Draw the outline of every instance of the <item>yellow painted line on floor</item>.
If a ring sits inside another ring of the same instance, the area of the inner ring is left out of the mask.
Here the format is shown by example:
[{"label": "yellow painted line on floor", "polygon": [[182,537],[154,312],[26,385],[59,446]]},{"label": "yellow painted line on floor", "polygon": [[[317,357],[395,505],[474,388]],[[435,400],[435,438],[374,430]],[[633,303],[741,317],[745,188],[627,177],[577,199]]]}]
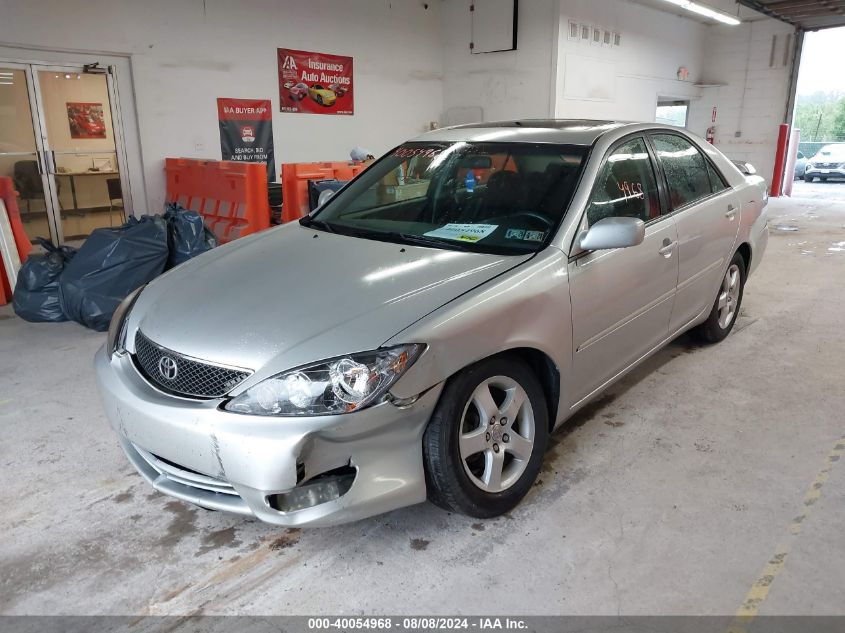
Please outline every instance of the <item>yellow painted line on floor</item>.
[{"label": "yellow painted line on floor", "polygon": [[[789,541],[778,546],[776,552],[765,566],[746,595],[745,599],[737,611],[734,625],[729,629],[729,633],[744,633],[746,627],[759,612],[760,607],[767,597],[774,579],[783,571],[789,552]],[[791,521],[788,531],[791,538],[797,537],[801,532],[803,527],[820,497],[824,484],[828,479],[834,464],[838,462],[845,453],[845,435],[835,442],[834,446],[825,459],[824,465],[818,473],[804,495],[802,512]]]},{"label": "yellow painted line on floor", "polygon": [[13,401],[9,399],[0,399],[0,405],[4,405],[9,403]]}]

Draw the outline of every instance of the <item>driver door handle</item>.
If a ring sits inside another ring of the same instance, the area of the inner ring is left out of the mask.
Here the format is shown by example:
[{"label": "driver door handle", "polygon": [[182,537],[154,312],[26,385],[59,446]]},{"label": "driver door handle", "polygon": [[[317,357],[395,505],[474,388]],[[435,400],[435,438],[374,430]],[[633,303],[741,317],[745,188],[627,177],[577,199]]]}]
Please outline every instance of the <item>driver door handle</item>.
[{"label": "driver door handle", "polygon": [[678,242],[676,241],[672,241],[668,238],[664,238],[662,247],[658,251],[658,253],[667,259],[671,257]]},{"label": "driver door handle", "polygon": [[729,204],[727,208],[727,212],[725,213],[725,217],[732,221],[736,215],[737,211],[737,209],[734,205],[730,204]]}]

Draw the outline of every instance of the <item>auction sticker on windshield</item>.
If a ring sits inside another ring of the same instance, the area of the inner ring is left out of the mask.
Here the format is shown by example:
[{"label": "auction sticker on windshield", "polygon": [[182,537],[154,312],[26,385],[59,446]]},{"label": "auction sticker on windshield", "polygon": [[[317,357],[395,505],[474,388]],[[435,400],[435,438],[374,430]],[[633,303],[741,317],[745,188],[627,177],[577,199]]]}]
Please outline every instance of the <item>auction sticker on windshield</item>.
[{"label": "auction sticker on windshield", "polygon": [[455,223],[450,223],[424,234],[425,236],[439,238],[468,242],[476,242],[488,236],[498,228],[498,225],[487,224]]}]

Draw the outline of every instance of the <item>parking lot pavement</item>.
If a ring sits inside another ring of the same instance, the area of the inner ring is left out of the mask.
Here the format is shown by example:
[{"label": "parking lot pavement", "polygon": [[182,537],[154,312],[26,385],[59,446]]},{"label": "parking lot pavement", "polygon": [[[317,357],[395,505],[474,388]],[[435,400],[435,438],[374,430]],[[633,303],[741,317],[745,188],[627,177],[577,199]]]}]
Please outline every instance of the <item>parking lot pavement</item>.
[{"label": "parking lot pavement", "polygon": [[[762,613],[841,614],[845,603],[845,464],[830,461],[845,430],[843,380],[845,285],[845,203],[799,197],[771,201],[769,250],[747,287],[740,317],[732,334],[722,344],[702,348],[685,336],[662,350],[554,434],[539,481],[516,511],[495,520],[483,521],[451,515],[426,503],[333,529],[282,529],[222,513],[205,511],[155,493],[130,467],[103,415],[95,389],[90,360],[105,337],[72,323],[35,325],[16,319],[9,308],[0,309],[0,518],[0,612],[8,614],[372,614],[733,614],[749,596],[764,594],[756,607]],[[828,191],[841,186],[828,183],[811,186]]]},{"label": "parking lot pavement", "polygon": [[841,200],[845,201],[845,179],[823,182],[815,180],[811,183],[800,180],[794,181],[793,188],[792,197],[799,198],[817,198],[831,200]]}]

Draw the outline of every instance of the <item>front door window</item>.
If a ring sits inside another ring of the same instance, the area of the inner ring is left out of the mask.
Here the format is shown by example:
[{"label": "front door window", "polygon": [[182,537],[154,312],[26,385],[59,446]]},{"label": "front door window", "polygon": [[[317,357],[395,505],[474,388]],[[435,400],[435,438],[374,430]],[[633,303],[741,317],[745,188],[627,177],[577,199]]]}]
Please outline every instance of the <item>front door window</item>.
[{"label": "front door window", "polygon": [[660,216],[660,201],[655,177],[650,158],[643,139],[635,138],[616,147],[607,158],[596,179],[587,209],[587,218],[590,225],[606,217],[635,217],[647,222]]}]

